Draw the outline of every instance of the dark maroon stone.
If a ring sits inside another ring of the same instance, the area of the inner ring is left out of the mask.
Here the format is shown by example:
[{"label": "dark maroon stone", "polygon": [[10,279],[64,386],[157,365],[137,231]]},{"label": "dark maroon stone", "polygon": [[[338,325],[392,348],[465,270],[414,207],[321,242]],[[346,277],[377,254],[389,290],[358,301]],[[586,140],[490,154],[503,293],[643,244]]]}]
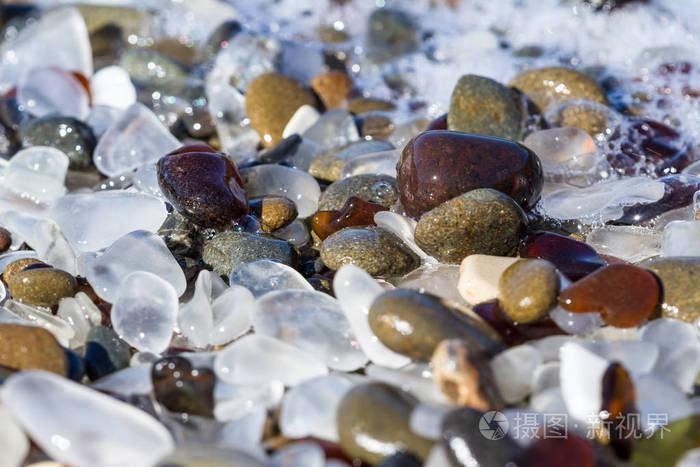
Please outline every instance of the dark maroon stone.
[{"label": "dark maroon stone", "polygon": [[571,280],[577,280],[606,265],[604,261],[592,247],[587,244],[565,236],[550,232],[536,232],[527,235],[522,242],[519,253],[522,258],[537,258],[547,260],[554,264],[557,269]]},{"label": "dark maroon stone", "polygon": [[665,192],[663,197],[659,200],[652,203],[631,205],[623,209],[623,216],[608,223],[616,225],[638,225],[643,224],[667,211],[687,206],[693,202],[693,196],[696,191],[700,190],[700,178],[681,174],[677,175],[669,175],[658,180],[665,183]]},{"label": "dark maroon stone", "polygon": [[178,211],[194,223],[202,226],[220,228],[228,226],[233,221],[248,213],[248,202],[240,174],[235,164],[223,155],[206,146],[197,145],[180,149],[158,160],[158,179],[160,188],[167,199]]},{"label": "dark maroon stone", "polygon": [[477,314],[500,334],[504,341],[508,345],[518,345],[531,340],[534,340],[554,335],[562,335],[567,333],[558,327],[554,321],[547,316],[539,321],[531,324],[514,323],[506,314],[501,307],[498,300],[494,300],[475,305],[472,310]]},{"label": "dark maroon stone", "polygon": [[543,181],[541,165],[537,156],[524,146],[509,140],[450,131],[427,131],[413,138],[405,147],[397,167],[397,181],[403,206],[409,215],[417,217],[445,201],[477,188],[490,188],[498,190],[512,198],[527,210],[531,209],[539,199]]}]

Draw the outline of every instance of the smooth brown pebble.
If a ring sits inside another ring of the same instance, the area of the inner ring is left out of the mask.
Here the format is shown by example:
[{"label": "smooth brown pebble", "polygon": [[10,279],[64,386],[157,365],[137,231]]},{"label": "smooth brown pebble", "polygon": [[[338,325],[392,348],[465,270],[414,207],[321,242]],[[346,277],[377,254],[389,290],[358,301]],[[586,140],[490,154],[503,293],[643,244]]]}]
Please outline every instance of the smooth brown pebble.
[{"label": "smooth brown pebble", "polygon": [[534,259],[521,259],[511,265],[504,271],[499,280],[498,289],[499,301],[503,309],[512,320],[518,323],[533,323],[544,317],[557,304],[557,298],[560,288],[560,279],[554,266],[546,260]]}]

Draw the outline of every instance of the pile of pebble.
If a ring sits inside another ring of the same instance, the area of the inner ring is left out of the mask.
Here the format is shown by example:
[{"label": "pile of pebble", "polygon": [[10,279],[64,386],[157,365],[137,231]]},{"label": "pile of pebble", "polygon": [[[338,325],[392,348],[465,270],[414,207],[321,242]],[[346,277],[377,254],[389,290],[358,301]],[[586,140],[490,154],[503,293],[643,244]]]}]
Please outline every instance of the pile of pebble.
[{"label": "pile of pebble", "polygon": [[[440,59],[419,19],[399,2],[360,8],[363,36],[349,34],[341,21],[320,24],[305,37],[282,37],[277,23],[261,29],[233,4],[211,0],[1,4],[0,16],[0,467],[245,466],[303,467],[382,466],[700,466],[700,160],[700,146],[673,105],[681,100],[700,114],[700,61],[664,60],[643,79],[559,63],[526,62],[508,83],[469,73],[450,83],[450,103],[444,110],[424,100],[414,86],[422,70],[405,68],[408,58]],[[627,9],[650,9],[644,1],[570,1],[555,2],[602,23]],[[426,16],[458,12],[466,1],[418,1]],[[538,46],[513,49],[500,31],[500,53],[523,61],[543,56]],[[357,0],[319,2],[330,15],[349,15]],[[296,19],[302,24],[315,14],[305,9]]]}]

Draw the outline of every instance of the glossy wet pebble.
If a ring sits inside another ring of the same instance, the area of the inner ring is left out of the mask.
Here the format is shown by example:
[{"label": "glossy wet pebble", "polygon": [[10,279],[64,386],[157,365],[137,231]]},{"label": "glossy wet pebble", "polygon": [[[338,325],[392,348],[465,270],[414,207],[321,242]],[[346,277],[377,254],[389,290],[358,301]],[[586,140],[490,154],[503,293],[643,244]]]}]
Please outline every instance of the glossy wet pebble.
[{"label": "glossy wet pebble", "polygon": [[193,146],[180,149],[158,160],[158,183],[163,193],[175,208],[194,223],[209,227],[223,226],[248,212],[247,199],[240,174],[234,163],[223,155],[214,153],[212,148]]},{"label": "glossy wet pebble", "polygon": [[337,181],[329,185],[320,197],[318,207],[319,211],[341,210],[347,201],[352,196],[356,196],[366,201],[373,202],[389,208],[395,203],[399,196],[395,178],[387,175],[362,174],[350,177]]},{"label": "glossy wet pebble", "polygon": [[379,464],[384,458],[405,450],[413,453],[422,459],[426,458],[433,444],[432,442],[413,433],[409,426],[410,413],[417,404],[417,400],[399,389],[382,383],[372,383],[356,386],[345,394],[338,407],[336,422],[341,446],[350,456],[357,457],[371,464]]},{"label": "glossy wet pebble", "polygon": [[508,85],[518,89],[527,95],[543,113],[560,104],[576,100],[588,100],[607,105],[607,100],[603,92],[595,81],[589,77],[573,69],[558,67],[532,69],[521,73],[512,79]]},{"label": "glossy wet pebble", "polygon": [[297,208],[295,203],[287,198],[282,196],[268,196],[251,201],[249,206],[252,214],[261,220],[264,232],[272,232],[285,226],[292,222],[297,216]]},{"label": "glossy wet pebble", "polygon": [[286,76],[275,73],[266,73],[255,78],[249,85],[245,95],[245,103],[247,114],[250,119],[251,125],[259,135],[262,143],[265,147],[270,148],[282,141],[282,134],[285,127],[298,108],[304,105],[313,105],[312,97],[301,84]]},{"label": "glossy wet pebble", "polygon": [[556,304],[559,291],[559,277],[556,270],[552,264],[543,260],[535,260],[521,259],[507,268],[500,277],[498,285],[498,291],[499,301],[503,309],[512,320],[518,323],[530,323],[535,322],[546,315]]},{"label": "glossy wet pebble", "polygon": [[443,203],[422,215],[419,220],[414,234],[416,243],[427,253],[445,263],[459,264],[467,255],[480,254],[502,256],[513,255],[527,226],[527,218],[522,210],[514,200],[500,192],[492,189],[475,189]]},{"label": "glossy wet pebble", "polygon": [[85,353],[85,371],[89,378],[94,381],[129,366],[131,355],[130,347],[127,343],[123,341],[113,329],[105,326],[96,326],[89,331],[87,338],[87,343]]},{"label": "glossy wet pebble", "polygon": [[559,299],[560,305],[567,310],[578,313],[585,312],[600,312],[603,319],[606,323],[616,327],[633,327],[642,324],[646,319],[650,318],[656,306],[660,296],[660,290],[656,279],[652,273],[641,268],[626,264],[612,264],[599,270],[576,282],[561,292]]},{"label": "glossy wet pebble", "polygon": [[266,259],[276,260],[288,265],[295,265],[298,255],[292,245],[285,241],[247,232],[222,232],[206,242],[202,251],[202,257],[203,261],[213,267],[215,273],[224,276],[229,276],[236,267],[245,263]]},{"label": "glossy wet pebble", "polygon": [[482,351],[488,354],[492,354],[503,348],[503,344],[497,333],[486,323],[468,310],[458,310],[434,296],[407,289],[395,289],[384,293],[377,297],[370,307],[368,317],[371,329],[383,344],[394,351],[418,360],[427,361],[431,358],[438,344],[443,340],[457,338],[465,340],[474,351]]},{"label": "glossy wet pebble", "polygon": [[525,209],[532,208],[539,198],[543,181],[541,164],[535,154],[523,146],[507,140],[448,131],[430,131],[418,135],[407,144],[397,165],[397,180],[402,204],[408,214],[417,217],[454,197],[478,188],[493,188],[509,196]]},{"label": "glossy wet pebble", "polygon": [[68,375],[68,360],[64,350],[50,332],[42,328],[24,325],[1,323],[0,328],[0,365],[17,370],[43,370],[64,376]]},{"label": "glossy wet pebble", "polygon": [[13,275],[8,284],[9,293],[13,298],[22,302],[34,305],[46,307],[56,306],[63,297],[72,297],[77,291],[77,283],[74,277],[68,273],[59,269],[47,268],[24,271]]},{"label": "glossy wet pebble", "polygon": [[331,235],[324,240],[321,249],[321,258],[324,264],[331,269],[336,270],[347,264],[353,264],[363,269],[372,276],[402,276],[419,266],[419,258],[394,235],[383,229],[372,227],[362,228],[348,227]]},{"label": "glossy wet pebble", "polygon": [[642,261],[636,265],[652,272],[660,279],[663,289],[662,316],[669,318],[673,318],[692,323],[700,316],[700,277],[700,258],[678,257],[661,258],[657,257]]},{"label": "glossy wet pebble", "polygon": [[92,166],[92,155],[97,143],[97,139],[89,126],[79,120],[69,117],[51,115],[31,121],[21,127],[22,142],[26,146],[45,146],[52,147],[61,151],[67,155],[70,162],[68,167],[72,170],[86,170]]},{"label": "glossy wet pebble", "polygon": [[520,97],[510,89],[489,78],[475,75],[464,75],[458,81],[453,91],[447,118],[447,129],[467,133],[497,137],[517,141],[521,140],[525,130],[525,121],[526,113]]}]

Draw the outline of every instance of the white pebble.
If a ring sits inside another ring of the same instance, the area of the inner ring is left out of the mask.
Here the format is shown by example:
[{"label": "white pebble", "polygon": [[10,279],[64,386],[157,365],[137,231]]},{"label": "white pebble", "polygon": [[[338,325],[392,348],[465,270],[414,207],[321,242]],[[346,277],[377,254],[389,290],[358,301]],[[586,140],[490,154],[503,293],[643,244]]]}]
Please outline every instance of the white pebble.
[{"label": "white pebble", "polygon": [[101,105],[124,110],[136,102],[136,90],[127,71],[119,66],[113,65],[101,69],[94,74],[90,80],[93,105]]},{"label": "white pebble", "polygon": [[308,379],[327,374],[328,370],[327,366],[313,355],[303,351],[294,346],[268,336],[252,334],[242,337],[219,352],[215,358],[214,366],[217,376],[224,381],[242,384],[258,384],[277,380],[288,386],[292,386]]},{"label": "white pebble", "polygon": [[280,428],[283,435],[290,438],[301,438],[309,436],[330,441],[337,442],[338,438],[336,423],[336,414],[337,408],[343,396],[353,386],[348,380],[339,376],[331,374],[306,381],[290,389],[284,397],[280,414]]},{"label": "white pebble", "polygon": [[4,406],[48,456],[62,463],[78,467],[120,467],[124,466],[149,467],[173,450],[174,444],[169,431],[146,412],[57,375],[41,371],[25,371],[14,375],[5,382],[0,393]]},{"label": "white pebble", "polygon": [[369,308],[378,295],[384,291],[381,285],[362,269],[354,265],[344,265],[336,272],[333,282],[333,290],[361,348],[369,359],[375,364],[390,368],[399,368],[409,363],[410,359],[389,349],[381,343],[369,326],[368,317]]},{"label": "white pebble", "polygon": [[339,301],[326,294],[313,290],[283,290],[270,293],[256,300],[253,318],[253,325],[256,332],[279,339],[314,355],[331,368],[342,371],[353,371],[365,365],[367,358],[360,348],[349,322],[343,313]]},{"label": "white pebble", "polygon": [[311,284],[296,270],[286,265],[276,261],[266,260],[261,260],[242,264],[234,269],[230,275],[229,282],[232,285],[237,285],[248,288],[256,298],[260,297],[269,292],[290,289],[313,290]]},{"label": "white pebble", "polygon": [[474,305],[497,298],[498,294],[498,284],[501,274],[510,266],[520,258],[505,257],[477,254],[466,256],[460,266],[460,273],[457,287],[460,294],[468,303]]},{"label": "white pebble", "polygon": [[542,357],[535,347],[526,344],[522,344],[508,349],[498,354],[492,359],[490,364],[494,377],[496,385],[505,402],[510,403],[516,403],[522,400],[529,395],[532,389],[532,375],[534,371],[542,362]]},{"label": "white pebble", "polygon": [[87,262],[86,272],[88,281],[99,297],[108,302],[113,303],[116,298],[118,288],[124,278],[134,271],[143,271],[153,273],[173,286],[178,296],[184,293],[186,286],[185,276],[181,268],[165,244],[161,237],[148,231],[140,230],[132,232],[117,240],[101,255]]},{"label": "white pebble", "polygon": [[152,273],[143,271],[138,271],[130,274],[120,283],[111,312],[111,317],[114,329],[127,343],[141,351],[160,353],[166,349],[170,342],[175,324],[178,307],[177,293],[171,284]]}]

